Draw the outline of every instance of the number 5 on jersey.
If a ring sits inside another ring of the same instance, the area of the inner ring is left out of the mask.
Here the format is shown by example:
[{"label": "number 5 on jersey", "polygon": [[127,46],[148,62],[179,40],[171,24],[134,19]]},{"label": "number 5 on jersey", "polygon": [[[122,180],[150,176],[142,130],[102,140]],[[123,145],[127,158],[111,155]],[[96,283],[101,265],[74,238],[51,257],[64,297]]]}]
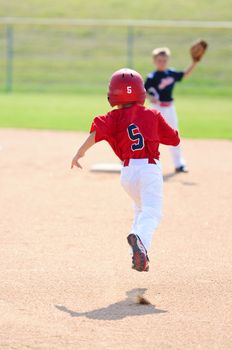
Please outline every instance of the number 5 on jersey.
[{"label": "number 5 on jersey", "polygon": [[131,146],[132,151],[135,151],[140,150],[144,148],[144,140],[143,136],[140,132],[138,127],[134,124],[130,124],[127,129],[128,135],[131,141],[135,141]]}]

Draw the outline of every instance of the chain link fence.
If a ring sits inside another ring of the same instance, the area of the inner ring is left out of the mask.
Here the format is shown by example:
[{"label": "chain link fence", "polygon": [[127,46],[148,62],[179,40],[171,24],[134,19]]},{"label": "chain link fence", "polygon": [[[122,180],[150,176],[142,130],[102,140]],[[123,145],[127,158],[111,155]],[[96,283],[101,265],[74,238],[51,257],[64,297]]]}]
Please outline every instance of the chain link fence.
[{"label": "chain link fence", "polygon": [[190,62],[189,51],[190,44],[197,38],[201,37],[209,41],[209,51],[191,79],[185,85],[185,90],[197,91],[199,86],[212,89],[217,88],[225,89],[230,87],[232,82],[232,67],[231,63],[232,51],[232,24],[228,23],[220,26],[205,26],[171,25],[164,25],[148,26],[142,23],[129,23],[116,24],[109,21],[103,24],[95,23],[75,24],[66,22],[61,25],[57,22],[52,23],[22,22],[8,21],[0,21],[0,91],[7,91],[80,92],[98,92],[105,91],[109,77],[114,70],[127,66],[137,69],[144,76],[152,70],[151,57],[151,50],[157,46],[170,46],[173,55],[171,65],[179,69],[185,68]]}]

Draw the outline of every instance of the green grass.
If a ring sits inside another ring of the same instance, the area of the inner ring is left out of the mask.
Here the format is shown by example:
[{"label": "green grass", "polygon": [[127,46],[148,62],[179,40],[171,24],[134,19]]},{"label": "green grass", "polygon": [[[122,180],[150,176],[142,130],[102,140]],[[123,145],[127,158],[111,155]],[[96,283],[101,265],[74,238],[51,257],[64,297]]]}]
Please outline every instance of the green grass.
[{"label": "green grass", "polygon": [[[127,54],[128,29],[117,27],[88,27],[15,25],[13,29],[14,33],[13,89],[17,92],[68,92],[72,93],[83,92],[99,93],[104,91],[109,77],[113,71],[121,67],[129,65]],[[209,49],[205,57],[190,79],[184,83],[185,94],[199,94],[199,84],[207,95],[217,94],[226,95],[231,94],[232,78],[232,67],[231,63],[232,51],[232,30],[228,29],[156,28],[134,28],[133,67],[138,70],[144,76],[153,69],[151,62],[150,53],[155,46],[169,46],[173,54],[170,64],[178,69],[183,69],[190,63],[189,48],[192,41],[199,37],[205,38],[209,43]],[[210,20],[232,20],[232,0],[200,0],[190,1],[176,0],[174,5],[173,0],[160,1],[156,0],[147,0],[145,5],[141,0],[94,0],[94,2],[83,0],[57,0],[53,1],[37,0],[26,0],[22,2],[4,0],[0,0],[0,16],[89,18],[160,19],[185,19]],[[0,91],[4,91],[6,87],[6,54],[7,50],[6,29],[3,25],[0,29]]]},{"label": "green grass", "polygon": [[[105,113],[109,108],[105,95],[101,94],[97,95],[85,94],[72,95],[68,94],[55,94],[51,95],[47,94],[23,94],[4,95],[0,95],[1,103],[0,127],[52,129],[59,130],[88,130],[92,119],[96,115]],[[232,100],[227,97],[215,96],[214,98],[198,96],[187,96],[177,95],[177,109],[180,121],[181,133],[183,137],[192,138],[211,138],[232,139],[232,124],[231,120],[232,110]]]},{"label": "green grass", "polygon": [[[110,76],[114,70],[128,65],[127,54],[127,32],[126,28],[67,28],[33,28],[21,26],[15,28],[14,33],[13,90],[24,92],[28,91],[45,92],[92,92],[96,93],[104,91]],[[232,79],[232,67],[231,63],[232,51],[232,30],[211,30],[167,29],[142,28],[134,30],[134,49],[133,66],[144,76],[153,69],[151,62],[150,53],[153,47],[165,45],[170,47],[173,54],[170,65],[179,69],[183,69],[190,63],[189,48],[191,42],[198,37],[204,37],[209,43],[209,49],[205,57],[196,69],[191,77],[182,84],[184,93],[200,95],[199,87],[204,90],[204,94],[210,95],[219,93],[222,95],[231,93]],[[4,92],[6,77],[6,43],[3,30],[0,34],[0,90]]]},{"label": "green grass", "polygon": [[175,3],[171,0],[162,1],[158,0],[146,0],[146,3],[141,2],[141,0],[130,0],[126,1],[122,0],[96,0],[92,1],[80,0],[57,0],[53,1],[41,0],[25,0],[20,2],[15,0],[0,0],[0,16],[17,16],[40,17],[64,17],[87,18],[114,18],[159,19],[174,19],[219,20],[232,20],[232,14],[231,10],[232,4],[231,0],[199,0],[191,1],[175,0]]}]

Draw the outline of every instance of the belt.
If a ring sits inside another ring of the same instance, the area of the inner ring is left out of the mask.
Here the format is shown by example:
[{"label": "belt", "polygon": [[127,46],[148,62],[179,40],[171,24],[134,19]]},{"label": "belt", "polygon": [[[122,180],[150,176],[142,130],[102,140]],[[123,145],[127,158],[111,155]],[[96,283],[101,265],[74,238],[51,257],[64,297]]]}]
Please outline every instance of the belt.
[{"label": "belt", "polygon": [[171,100],[170,102],[161,102],[157,103],[160,105],[158,106],[165,107],[170,107],[172,104]]},{"label": "belt", "polygon": [[[131,158],[133,159],[125,159],[123,162],[123,167],[125,167],[129,166],[131,160],[137,160],[139,161],[140,159],[142,160],[146,160],[143,158]],[[146,158],[147,162],[147,164],[156,164],[156,163],[155,159],[151,158]]]}]

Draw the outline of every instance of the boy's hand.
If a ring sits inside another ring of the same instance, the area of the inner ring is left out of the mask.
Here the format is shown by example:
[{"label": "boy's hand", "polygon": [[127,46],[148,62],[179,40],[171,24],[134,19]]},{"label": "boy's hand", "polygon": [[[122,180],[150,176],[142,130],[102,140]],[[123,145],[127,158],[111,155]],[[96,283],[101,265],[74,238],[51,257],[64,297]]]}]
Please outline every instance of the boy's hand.
[{"label": "boy's hand", "polygon": [[160,101],[156,98],[152,96],[149,98],[151,103],[156,104],[160,103],[158,102]]},{"label": "boy's hand", "polygon": [[71,169],[76,166],[77,167],[81,169],[82,169],[82,167],[80,163],[79,164],[79,159],[83,157],[84,155],[85,154],[81,154],[78,152],[73,159],[71,163]]},{"label": "boy's hand", "polygon": [[77,153],[73,159],[71,163],[71,169],[76,166],[77,167],[81,169],[82,169],[82,167],[80,163],[79,164],[79,159],[83,157],[84,157],[85,154],[87,150],[95,144],[95,139],[96,131],[92,131],[87,138],[81,146],[77,152]]}]

